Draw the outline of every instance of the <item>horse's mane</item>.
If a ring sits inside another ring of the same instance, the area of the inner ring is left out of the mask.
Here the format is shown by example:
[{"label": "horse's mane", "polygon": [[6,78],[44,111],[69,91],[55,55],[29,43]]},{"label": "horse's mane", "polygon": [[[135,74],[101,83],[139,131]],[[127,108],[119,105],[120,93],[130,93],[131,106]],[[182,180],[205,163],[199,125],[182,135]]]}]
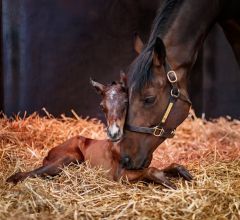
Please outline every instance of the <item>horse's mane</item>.
[{"label": "horse's mane", "polygon": [[146,84],[151,82],[152,78],[151,66],[152,64],[152,53],[156,38],[162,36],[166,30],[166,28],[168,25],[170,15],[172,14],[174,10],[173,10],[178,2],[182,2],[182,0],[165,0],[163,5],[159,9],[155,18],[152,25],[150,36],[148,42],[143,50],[135,60],[132,64],[129,69],[130,77],[130,84],[134,89],[139,90]]},{"label": "horse's mane", "polygon": [[170,19],[170,14],[171,16],[174,11],[175,7],[177,3],[183,2],[183,0],[165,0],[163,5],[159,9],[153,22],[151,30],[149,39],[147,45],[151,47],[154,45],[155,41],[157,36],[162,36],[166,30],[167,25]]}]

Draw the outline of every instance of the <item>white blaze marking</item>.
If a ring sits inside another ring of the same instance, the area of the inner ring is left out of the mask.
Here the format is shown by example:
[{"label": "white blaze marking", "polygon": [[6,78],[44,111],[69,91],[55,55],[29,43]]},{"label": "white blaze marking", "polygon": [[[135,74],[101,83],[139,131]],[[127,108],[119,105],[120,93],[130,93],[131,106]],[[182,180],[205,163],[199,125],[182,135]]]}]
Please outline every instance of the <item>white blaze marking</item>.
[{"label": "white blaze marking", "polygon": [[110,93],[110,98],[113,99],[116,94],[117,94],[115,90],[112,90]]},{"label": "white blaze marking", "polygon": [[117,134],[119,130],[119,127],[115,125],[117,124],[115,123],[109,127],[109,131],[112,136],[114,136],[114,134]]}]

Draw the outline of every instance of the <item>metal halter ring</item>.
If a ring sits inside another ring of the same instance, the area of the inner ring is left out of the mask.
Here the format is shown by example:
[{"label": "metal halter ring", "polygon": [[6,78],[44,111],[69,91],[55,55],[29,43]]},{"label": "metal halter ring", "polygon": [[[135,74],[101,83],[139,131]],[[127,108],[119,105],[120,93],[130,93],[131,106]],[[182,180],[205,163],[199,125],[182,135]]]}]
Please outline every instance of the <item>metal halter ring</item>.
[{"label": "metal halter ring", "polygon": [[178,98],[180,95],[180,91],[177,87],[177,93],[175,93],[174,89],[171,89],[171,96],[175,98]]},{"label": "metal halter ring", "polygon": [[157,126],[153,128],[155,129],[154,130],[153,135],[157,137],[162,136],[164,132],[164,129],[162,128],[158,128]]},{"label": "metal halter ring", "polygon": [[170,83],[176,83],[177,81],[177,76],[175,71],[172,70],[167,73],[167,77]]}]

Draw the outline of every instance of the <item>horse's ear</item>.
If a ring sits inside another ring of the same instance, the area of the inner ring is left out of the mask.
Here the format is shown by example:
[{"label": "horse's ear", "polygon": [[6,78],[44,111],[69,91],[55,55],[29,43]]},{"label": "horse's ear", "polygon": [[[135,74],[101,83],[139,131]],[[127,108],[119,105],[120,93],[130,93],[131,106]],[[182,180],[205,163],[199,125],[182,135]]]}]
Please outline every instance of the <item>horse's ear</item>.
[{"label": "horse's ear", "polygon": [[99,94],[103,94],[105,90],[105,86],[102,84],[95,81],[90,78],[90,82],[93,87],[94,87]]},{"label": "horse's ear", "polygon": [[144,45],[139,35],[137,34],[139,33],[134,33],[134,47],[135,51],[139,54],[141,53],[144,47]]},{"label": "horse's ear", "polygon": [[122,87],[127,87],[127,77],[125,73],[121,70],[120,73],[120,83],[124,86]]},{"label": "horse's ear", "polygon": [[164,64],[166,56],[166,53],[165,46],[161,38],[157,37],[154,47],[153,58],[153,64],[156,66],[160,66]]}]

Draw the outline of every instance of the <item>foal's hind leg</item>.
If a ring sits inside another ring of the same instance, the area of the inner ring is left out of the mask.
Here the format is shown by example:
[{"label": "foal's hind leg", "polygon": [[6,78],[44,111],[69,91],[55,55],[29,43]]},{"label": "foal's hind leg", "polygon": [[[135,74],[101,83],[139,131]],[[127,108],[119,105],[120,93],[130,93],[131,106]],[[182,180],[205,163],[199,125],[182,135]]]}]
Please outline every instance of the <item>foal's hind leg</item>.
[{"label": "foal's hind leg", "polygon": [[31,171],[27,172],[19,172],[9,177],[6,181],[10,183],[16,184],[21,181],[22,181],[28,177],[35,177],[39,176],[41,177],[50,176],[54,176],[60,173],[61,172],[63,167],[68,165],[72,162],[76,162],[75,158],[63,157],[65,158],[61,158],[57,161],[53,162],[49,162],[48,165],[44,165]]},{"label": "foal's hind leg", "polygon": [[71,163],[76,163],[76,162],[80,163],[84,161],[84,157],[81,151],[80,150],[80,144],[84,144],[85,138],[78,136],[68,140],[62,144],[55,147],[50,150],[47,156],[47,157],[44,158],[43,162],[43,166],[40,167],[29,172],[19,172],[11,176],[7,179],[7,182],[10,182],[15,184],[19,182],[20,181],[22,181],[28,177],[34,177],[39,176],[43,177],[48,175],[49,176],[54,176],[60,173],[63,167],[68,165]]}]

